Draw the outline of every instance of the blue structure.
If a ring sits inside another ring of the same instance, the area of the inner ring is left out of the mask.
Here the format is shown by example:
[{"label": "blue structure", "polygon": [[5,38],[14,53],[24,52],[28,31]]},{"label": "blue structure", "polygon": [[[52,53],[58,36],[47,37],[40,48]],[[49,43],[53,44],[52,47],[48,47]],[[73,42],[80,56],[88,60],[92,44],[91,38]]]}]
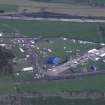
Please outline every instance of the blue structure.
[{"label": "blue structure", "polygon": [[58,57],[49,57],[47,61],[47,64],[56,65],[60,63],[61,63],[61,59]]},{"label": "blue structure", "polygon": [[96,66],[92,65],[91,68],[91,70],[96,71],[97,67],[96,69]]}]

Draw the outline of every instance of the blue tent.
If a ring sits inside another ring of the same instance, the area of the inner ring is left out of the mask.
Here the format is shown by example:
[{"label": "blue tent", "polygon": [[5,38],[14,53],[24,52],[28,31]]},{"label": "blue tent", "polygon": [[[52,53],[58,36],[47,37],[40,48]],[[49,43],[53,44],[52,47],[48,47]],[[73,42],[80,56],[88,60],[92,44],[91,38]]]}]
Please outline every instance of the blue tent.
[{"label": "blue tent", "polygon": [[49,57],[47,61],[47,64],[57,65],[57,64],[61,63],[61,59],[58,57]]},{"label": "blue tent", "polygon": [[96,66],[92,65],[91,68],[91,70],[96,71],[97,67],[96,69]]}]

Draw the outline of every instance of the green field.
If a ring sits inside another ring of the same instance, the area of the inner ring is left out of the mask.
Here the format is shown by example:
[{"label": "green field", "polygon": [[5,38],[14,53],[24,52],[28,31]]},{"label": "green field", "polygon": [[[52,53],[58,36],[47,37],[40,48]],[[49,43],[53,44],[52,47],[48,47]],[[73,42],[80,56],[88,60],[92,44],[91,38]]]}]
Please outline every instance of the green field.
[{"label": "green field", "polygon": [[0,4],[0,10],[4,10],[6,12],[16,12],[18,10],[18,6],[16,5],[12,5],[4,4]]},{"label": "green field", "polygon": [[11,83],[0,83],[0,94],[11,94],[15,93],[14,85]]},{"label": "green field", "polygon": [[[36,51],[39,51],[39,54],[41,50],[42,51],[46,53],[47,52],[43,51],[43,48],[51,49],[52,52],[48,52],[47,55],[49,56],[53,55],[54,56],[58,56],[63,57],[67,55],[71,56],[76,57],[77,52],[79,55],[80,55],[86,52],[91,49],[96,48],[97,48],[101,47],[100,43],[86,43],[84,42],[86,41],[82,41],[85,43],[81,43],[80,42],[79,40],[75,40],[71,39],[64,40],[63,37],[58,37],[60,38],[45,38],[51,42],[42,41],[44,40],[38,42],[37,45],[37,46],[41,49]],[[42,55],[45,55],[42,53],[41,51]]]},{"label": "green field", "polygon": [[82,78],[79,79],[79,78],[75,80],[68,80],[54,81],[50,81],[44,82],[46,81],[39,82],[28,84],[22,84],[18,86],[18,89],[22,92],[52,92],[67,91],[72,91],[83,90],[81,91],[86,90],[99,90],[104,91],[105,89],[105,75],[99,75],[97,76],[89,76]]},{"label": "green field", "polygon": [[24,34],[28,36],[35,36],[52,37],[58,37],[62,36],[76,39],[87,40],[89,41],[100,42],[104,40],[102,36],[100,35],[98,27],[99,27],[99,24],[95,23],[80,23],[64,22],[57,22],[41,21],[28,21],[12,20],[0,20],[0,30],[3,31],[9,31],[9,32],[14,30],[15,31],[19,31],[19,32]]},{"label": "green field", "polygon": [[1,81],[0,84],[0,94],[9,94],[19,92],[30,92],[28,93],[33,92],[52,92],[67,91],[75,91],[79,90],[77,91],[90,90],[96,90],[105,91],[105,75],[98,75],[96,76],[89,76],[72,80],[68,80],[52,81],[43,81],[31,83],[25,84],[27,83],[21,83],[16,85],[13,81],[9,80],[7,81],[9,82],[5,82]]},{"label": "green field", "polygon": [[103,100],[73,100],[65,99],[57,97],[53,97],[51,98],[28,98],[30,99],[27,98],[22,100],[22,101],[24,104],[22,105],[100,105],[98,104],[102,105],[105,105],[105,101]]},{"label": "green field", "polygon": [[[98,104],[103,105],[105,105],[105,100],[100,99],[96,100],[73,100],[65,99],[58,97],[48,97],[50,98],[46,97],[48,98],[43,97],[45,98],[41,97],[39,98],[21,98],[21,101],[22,105],[100,105]],[[0,105],[7,105],[7,103],[5,102],[0,102]]]},{"label": "green field", "polygon": [[[104,40],[103,38],[98,31],[98,28],[100,24],[94,23],[81,23],[63,22],[57,22],[39,21],[29,21],[11,20],[0,20],[0,31],[5,31],[9,32],[16,31],[24,34],[28,36],[35,36],[52,37],[67,37],[77,39],[92,41],[96,42],[100,42]],[[84,78],[77,80],[70,80],[52,81],[44,82],[40,83],[40,82],[28,84],[20,84],[18,87],[19,91],[25,92],[24,91],[28,92],[43,91],[57,91],[74,90],[105,90],[105,75],[101,76],[85,77]],[[13,93],[17,91],[13,88],[15,88],[15,84],[11,80],[7,80],[11,82],[4,82],[0,81],[0,93]],[[91,47],[87,46],[87,47],[85,46],[86,49]],[[72,45],[71,47],[78,47],[73,45]],[[65,45],[63,42],[62,45]],[[54,48],[56,49],[56,46],[54,45],[55,46]],[[79,47],[82,49],[82,46]],[[57,53],[59,53],[58,51]]]},{"label": "green field", "polygon": [[[96,43],[98,44],[88,44],[90,43],[84,44],[80,44],[77,39],[76,41],[75,39],[75,43],[71,40],[68,39],[67,41],[61,40],[60,38],[56,39],[58,38],[53,39],[55,38],[51,39],[51,38],[49,39],[53,41],[53,44],[48,44],[48,46],[41,45],[43,46],[41,47],[45,47],[46,49],[46,47],[52,49],[53,53],[52,51],[51,55],[60,56],[62,57],[63,56],[67,55],[71,56],[76,57],[76,53],[78,53],[80,55],[86,52],[91,49],[100,47],[100,44]],[[68,51],[73,51],[71,53]],[[67,50],[68,52],[69,53],[66,52]],[[63,48],[66,47],[65,49]],[[78,50],[80,51],[77,51]]]},{"label": "green field", "polygon": [[1,96],[3,94],[11,94],[16,92],[15,88],[15,84],[13,82],[13,78],[10,76],[8,76],[0,75],[0,92]]}]

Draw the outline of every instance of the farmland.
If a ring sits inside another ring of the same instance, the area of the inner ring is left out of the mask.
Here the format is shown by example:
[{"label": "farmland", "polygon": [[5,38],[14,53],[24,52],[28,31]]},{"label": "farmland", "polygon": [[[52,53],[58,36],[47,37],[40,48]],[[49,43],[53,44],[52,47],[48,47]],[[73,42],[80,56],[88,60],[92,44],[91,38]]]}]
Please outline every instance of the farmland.
[{"label": "farmland", "polygon": [[104,84],[105,80],[104,75],[98,75],[100,76],[87,77],[89,76],[82,78],[79,79],[79,78],[75,80],[67,80],[55,81],[39,82],[31,84],[21,84],[19,87],[18,85],[18,89],[22,92],[52,92],[67,91],[76,91],[91,90],[97,90],[104,91],[105,89],[105,82]]},{"label": "farmland", "polygon": [[19,84],[16,85],[13,81],[9,80],[7,84],[7,82],[1,83],[0,88],[0,94],[8,94],[6,93],[11,94],[11,93],[13,94],[17,92],[30,92],[28,93],[33,92],[55,92],[70,91],[89,91],[94,90],[105,91],[105,79],[104,77],[105,75],[99,75],[95,76],[89,76],[82,78],[80,78],[72,80],[68,80],[54,81],[43,81],[32,83],[31,82],[27,84],[28,83],[23,83],[23,82]]},{"label": "farmland", "polygon": [[[4,67],[4,71],[2,74],[2,67],[0,74],[0,98],[3,95],[8,95],[8,97],[13,95],[13,102],[15,99],[15,95],[17,98],[17,94],[23,105],[66,105],[64,104],[71,105],[105,105],[105,100],[86,100],[72,100],[68,100],[69,94],[67,97],[64,93],[75,92],[87,92],[86,94],[97,92],[99,92],[103,95],[102,99],[103,99],[104,95],[105,87],[105,76],[104,72],[98,74],[98,71],[105,70],[105,57],[101,57],[99,54],[96,56],[89,56],[88,61],[82,63],[74,67],[68,64],[71,67],[65,72],[61,72],[60,76],[71,73],[70,75],[75,74],[83,73],[83,76],[79,76],[77,75],[71,79],[59,79],[59,75],[56,80],[52,80],[44,73],[48,71],[57,71],[57,69],[53,69],[53,67],[59,66],[70,60],[73,61],[72,59],[82,57],[79,61],[83,59],[82,55],[89,54],[88,51],[92,49],[99,51],[102,47],[105,48],[105,26],[104,28],[105,23],[85,23],[83,18],[82,20],[83,22],[74,22],[48,21],[34,20],[28,21],[24,20],[12,20],[0,19],[0,45],[12,51],[15,57],[10,63],[13,64],[13,72],[10,74],[6,73],[6,69],[11,70]],[[61,2],[58,0],[46,0],[42,3],[43,0],[9,0],[0,0],[0,9],[9,12],[17,13],[27,12],[41,12],[46,11],[69,14],[75,16],[75,15],[82,16],[105,16],[105,7],[94,7],[100,5],[104,6],[105,0],[101,2],[97,0],[90,1],[92,0],[85,1],[81,0],[61,0]],[[56,65],[52,64],[48,64],[47,60],[53,56],[61,59],[61,63]],[[55,93],[55,96],[58,92],[62,98],[59,97],[52,97]],[[93,74],[91,76],[87,75],[90,70]],[[100,60],[94,60],[97,56]],[[4,37],[13,37],[11,38],[2,38]],[[28,70],[27,68],[32,68],[32,70]],[[18,38],[14,38],[16,34]],[[25,38],[25,36],[29,37],[31,38]],[[100,54],[103,55],[105,51]],[[75,64],[79,62],[74,61]],[[87,5],[86,7],[82,5]],[[92,69],[91,67],[96,67]],[[90,59],[93,57],[94,59]],[[38,98],[34,98],[38,96]],[[62,99],[64,98],[68,99]]]},{"label": "farmland", "polygon": [[[62,57],[66,55],[67,53],[71,55],[68,56],[72,56],[75,57],[77,52],[80,54],[81,54],[89,50],[89,49],[96,48],[100,47],[101,45],[98,43],[92,43],[88,44],[90,43],[82,44],[84,43],[80,44],[79,41],[80,40],[67,39],[65,42],[65,39],[64,41],[62,37],[56,38],[52,37],[54,38],[46,38],[51,41],[51,43],[45,42],[47,41],[42,41],[37,44],[41,51],[42,50],[44,49],[42,48],[47,48],[52,50],[53,51],[48,54],[49,55],[61,56]],[[70,50],[71,52],[72,53],[69,52]]]},{"label": "farmland", "polygon": [[[94,42],[99,42],[103,41],[103,37],[98,33],[99,29],[98,28],[100,24],[96,23],[81,23],[63,22],[58,22],[40,21],[29,21],[11,20],[0,20],[0,30],[6,32],[18,31],[19,32],[25,35],[35,37],[41,36],[45,38],[46,37],[52,38],[57,37],[65,37],[83,40],[93,41]],[[30,92],[43,91],[44,88],[44,91],[55,91],[74,90],[94,90],[92,89],[99,90],[105,90],[104,81],[105,83],[104,74],[103,76],[99,76],[87,77],[77,80],[68,80],[54,81],[50,81],[43,83],[40,82],[38,83],[25,84],[23,83],[19,85],[18,86],[18,90],[22,91],[23,92]],[[98,46],[98,44],[93,46],[84,45],[84,46],[78,44],[78,43],[74,45],[73,43],[67,42],[66,43],[62,41],[62,42],[59,40],[55,40],[55,42],[53,46],[49,44],[49,48],[57,49],[61,50],[59,51],[56,50],[52,53],[58,55],[60,54],[63,55],[63,53],[61,53],[63,48],[55,45],[59,45],[58,41],[59,42],[61,42],[60,45],[65,46],[70,50],[75,48],[76,51],[77,47],[77,44],[81,51],[83,47],[83,53],[85,48],[85,50]],[[9,93],[14,92],[12,93],[16,92],[15,87],[16,87],[13,81],[10,80],[10,81],[7,88],[7,82],[4,82],[0,89],[0,93],[5,93],[5,90],[6,88]],[[20,77],[20,79],[23,79],[24,77]],[[29,76],[31,74],[26,74]],[[26,76],[25,75],[21,75],[24,76]],[[13,79],[16,80],[16,79],[17,78]],[[3,87],[4,85],[5,87],[5,88]],[[69,46],[70,44],[70,48]],[[26,78],[27,76],[25,77]]]},{"label": "farmland", "polygon": [[101,24],[95,23],[80,23],[64,22],[59,22],[55,21],[57,22],[41,21],[29,21],[13,20],[0,20],[0,30],[3,31],[7,31],[7,32],[16,30],[28,36],[34,36],[51,37],[61,37],[59,36],[66,37],[76,39],[86,40],[96,42],[102,42],[104,40],[102,36],[100,35],[99,30],[99,25]]},{"label": "farmland", "polygon": [[[100,1],[97,0],[97,1],[95,4],[93,0],[91,0],[91,3],[89,2],[91,6],[88,5],[86,6],[78,4],[80,3],[80,0],[79,1],[77,0],[69,0],[63,1],[63,0],[61,1],[66,3],[58,3],[46,2],[42,2],[27,0],[23,1],[25,0],[17,1],[19,0],[9,0],[9,3],[8,0],[0,0],[0,5],[5,5],[3,4],[8,5],[6,4],[10,5],[14,5],[18,7],[18,12],[22,12],[25,8],[28,12],[39,12],[43,10],[43,7],[45,11],[53,12],[55,13],[59,13],[68,14],[73,16],[77,15],[75,16],[88,16],[86,17],[90,16],[101,17],[105,17],[105,7],[103,6],[105,1],[103,0],[103,1],[101,0],[101,4],[100,5]],[[82,0],[83,5],[84,4],[89,4],[87,3]],[[99,7],[95,7],[94,4],[97,5],[99,4]],[[56,0],[53,1],[57,2]],[[67,2],[70,1],[70,3]],[[103,7],[100,6],[102,5]]]},{"label": "farmland", "polygon": [[[65,99],[57,97],[51,97],[43,98],[45,97],[42,97],[38,98],[22,98],[21,101],[22,105],[50,105],[48,104],[53,105],[65,105],[63,104],[72,105],[78,105],[76,104],[81,105],[100,105],[98,104],[104,105],[105,103],[105,101],[101,99],[95,100],[88,100],[90,99],[81,100],[77,99],[79,100],[72,100],[74,99],[68,100],[70,99]],[[0,104],[1,105],[7,105],[7,102],[5,102],[1,101]]]},{"label": "farmland", "polygon": [[104,105],[105,103],[105,101],[101,100],[93,100],[95,101],[91,100],[72,100],[64,99],[56,97],[51,97],[53,98],[48,98],[42,99],[44,98],[39,98],[33,99],[35,98],[23,99],[23,101],[24,105],[29,105],[31,102],[31,105],[36,105],[34,104],[41,105],[50,105],[48,104],[52,105],[56,104],[57,105],[66,105],[64,104],[71,105],[78,105],[76,104],[81,105],[100,105],[98,104]]},{"label": "farmland", "polygon": [[4,4],[0,4],[0,10],[3,10],[7,12],[16,12],[18,10],[18,6],[16,5],[12,5]]}]

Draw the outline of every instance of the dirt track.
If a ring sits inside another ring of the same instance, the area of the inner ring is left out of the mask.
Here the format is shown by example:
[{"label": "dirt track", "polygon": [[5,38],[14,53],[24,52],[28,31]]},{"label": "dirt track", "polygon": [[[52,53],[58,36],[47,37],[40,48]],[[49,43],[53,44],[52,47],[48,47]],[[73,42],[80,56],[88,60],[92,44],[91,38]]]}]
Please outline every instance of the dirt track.
[{"label": "dirt track", "polygon": [[0,0],[0,4],[5,4],[18,5],[19,7],[19,11],[20,11],[27,8],[29,12],[30,11],[35,11],[35,12],[43,10],[41,9],[44,8],[44,10],[52,12],[61,13],[69,14],[71,15],[86,16],[105,16],[105,8],[97,7],[84,6],[76,5],[64,4],[58,3],[60,4],[56,3],[46,3],[36,2],[25,0]]}]

